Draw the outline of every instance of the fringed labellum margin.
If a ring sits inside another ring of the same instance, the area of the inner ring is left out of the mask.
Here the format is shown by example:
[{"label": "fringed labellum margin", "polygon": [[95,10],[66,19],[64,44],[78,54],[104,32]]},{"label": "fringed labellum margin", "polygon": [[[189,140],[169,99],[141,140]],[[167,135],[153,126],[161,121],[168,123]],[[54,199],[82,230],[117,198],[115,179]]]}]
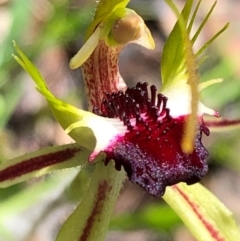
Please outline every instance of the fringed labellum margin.
[{"label": "fringed labellum margin", "polygon": [[131,181],[138,184],[149,193],[155,196],[160,196],[164,194],[166,186],[172,185],[180,182],[184,182],[191,184],[198,182],[206,173],[208,169],[207,162],[208,153],[201,143],[202,132],[208,135],[208,130],[201,120],[196,135],[194,145],[194,151],[190,154],[184,153],[181,148],[181,140],[184,126],[187,116],[180,116],[177,118],[171,118],[171,111],[167,107],[167,98],[160,94],[156,95],[156,87],[151,85],[151,98],[148,97],[147,83],[140,83],[134,88],[128,88],[124,94],[122,91],[116,93],[106,94],[106,99],[103,100],[101,110],[94,108],[95,113],[104,117],[113,118],[112,123],[119,129],[119,133],[114,136],[107,147],[103,149],[107,156],[105,161],[106,165],[112,158],[116,164],[116,169],[120,170],[123,165]]}]

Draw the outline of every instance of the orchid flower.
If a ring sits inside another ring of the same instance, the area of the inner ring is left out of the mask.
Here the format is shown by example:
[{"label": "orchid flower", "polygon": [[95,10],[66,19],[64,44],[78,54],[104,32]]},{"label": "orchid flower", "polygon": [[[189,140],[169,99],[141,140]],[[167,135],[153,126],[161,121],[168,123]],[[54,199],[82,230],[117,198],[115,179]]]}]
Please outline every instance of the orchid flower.
[{"label": "orchid flower", "polygon": [[151,86],[149,96],[147,83],[138,83],[134,88],[127,87],[119,72],[118,65],[118,56],[120,52],[127,44],[134,43],[139,44],[149,49],[154,49],[154,41],[142,18],[133,10],[126,8],[129,0],[101,0],[98,5],[94,18],[87,31],[85,44],[73,58],[70,62],[70,69],[81,67],[84,78],[89,111],[79,109],[55,97],[49,90],[45,81],[34,65],[14,42],[14,46],[18,56],[14,55],[15,59],[35,81],[37,90],[45,97],[55,117],[60,124],[76,143],[55,147],[51,147],[21,156],[0,164],[0,187],[6,187],[42,175],[65,168],[79,166],[84,167],[90,165],[95,167],[88,189],[77,208],[68,219],[59,232],[57,241],[74,240],[103,240],[106,234],[111,214],[123,182],[126,172],[129,180],[139,185],[153,196],[161,196],[176,212],[182,219],[189,229],[198,240],[227,241],[240,240],[240,233],[230,213],[216,197],[199,184],[195,184],[208,172],[207,160],[208,152],[202,143],[202,134],[209,135],[209,130],[203,118],[204,114],[219,117],[218,112],[207,107],[198,99],[199,93],[203,88],[222,80],[213,80],[199,85],[198,66],[203,61],[197,61],[208,45],[221,33],[226,29],[226,25],[195,53],[192,47],[216,5],[214,4],[194,35],[190,39],[190,33],[201,2],[199,0],[191,16],[194,0],[187,0],[181,14],[171,0],[165,0],[176,15],[178,20],[165,45],[163,51],[161,71],[162,75],[162,86],[159,94],[155,86]]}]

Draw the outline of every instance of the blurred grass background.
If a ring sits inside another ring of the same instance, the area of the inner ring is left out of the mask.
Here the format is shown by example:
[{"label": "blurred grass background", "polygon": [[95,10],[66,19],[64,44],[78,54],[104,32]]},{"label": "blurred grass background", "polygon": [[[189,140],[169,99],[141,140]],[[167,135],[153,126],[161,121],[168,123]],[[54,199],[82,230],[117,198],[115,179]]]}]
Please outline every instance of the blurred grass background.
[{"label": "blurred grass background", "polygon": [[[76,53],[83,43],[83,37],[85,30],[92,18],[95,2],[90,0],[0,0],[0,161],[47,146],[68,143],[72,141],[54,120],[44,100],[36,91],[33,83],[12,58],[12,40],[15,40],[29,58],[36,64],[47,81],[50,88],[57,96],[79,107],[86,108],[83,84],[80,69],[73,71],[68,68],[68,63],[71,57]],[[73,210],[81,196],[86,185],[87,173],[77,174],[77,170],[67,170],[59,173],[8,188],[0,190],[0,241],[52,241],[61,225]],[[240,118],[240,72],[239,68],[240,40],[240,1],[228,0],[230,1],[218,0],[217,7],[202,34],[197,44],[201,45],[223,26],[226,22],[230,22],[230,27],[207,51],[209,57],[200,69],[202,81],[214,78],[224,78],[224,82],[208,88],[202,94],[202,101],[210,107],[219,111],[224,118]],[[127,181],[115,209],[114,217],[110,226],[110,231],[106,239],[110,241],[127,240],[150,241],[194,241],[179,219],[161,199],[152,198],[136,186]],[[173,14],[161,0],[132,0],[129,6],[143,16],[156,41],[156,48],[153,52],[131,44],[125,48],[120,57],[120,72],[130,87],[140,81],[146,81],[160,86],[160,74],[159,70],[160,60],[163,45],[175,21]],[[240,157],[240,128],[232,131],[212,133],[210,137],[204,139],[204,143],[211,153],[209,158],[210,170],[202,182],[222,200],[234,214],[236,219],[240,224]],[[201,20],[213,1],[204,0],[197,21]],[[78,193],[72,193],[72,188],[81,180],[83,184],[78,190]],[[184,1],[178,0],[179,7],[183,6]]]}]

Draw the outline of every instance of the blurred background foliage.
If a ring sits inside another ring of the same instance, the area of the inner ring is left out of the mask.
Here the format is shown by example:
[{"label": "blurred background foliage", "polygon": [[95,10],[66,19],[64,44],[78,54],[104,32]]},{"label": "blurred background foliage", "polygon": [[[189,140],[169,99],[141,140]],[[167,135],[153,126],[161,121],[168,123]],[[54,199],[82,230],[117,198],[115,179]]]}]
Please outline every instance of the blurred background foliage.
[{"label": "blurred background foliage", "polygon": [[[57,96],[77,106],[86,108],[83,83],[80,70],[71,71],[68,67],[69,59],[75,54],[82,45],[85,30],[92,18],[95,5],[95,1],[91,0],[0,0],[0,161],[46,146],[68,143],[72,141],[54,120],[43,98],[35,91],[33,83],[12,58],[12,40],[14,39],[32,61],[36,64],[47,81],[50,88]],[[60,226],[72,211],[81,198],[83,192],[87,185],[88,169],[77,176],[77,170],[66,170],[59,173],[8,188],[0,190],[0,241],[36,241],[40,240],[53,241]],[[238,66],[240,49],[240,19],[239,15],[240,1],[228,0],[230,1],[218,0],[218,5],[197,44],[203,43],[226,23],[230,22],[230,27],[208,50],[206,54],[210,56],[201,67],[200,72],[202,81],[214,78],[224,78],[224,82],[210,87],[202,92],[202,100],[208,106],[218,110],[224,118],[240,118],[240,71]],[[126,181],[116,206],[109,233],[106,240],[169,241],[190,241],[194,240],[171,209],[159,198],[152,198],[136,186]],[[159,69],[161,52],[164,42],[172,28],[175,18],[162,0],[132,0],[129,6],[143,16],[156,41],[156,48],[153,52],[134,45],[127,46],[121,54],[120,59],[121,74],[130,86],[140,81],[146,81],[160,86],[160,74]],[[240,174],[240,128],[211,134],[209,138],[204,138],[204,143],[210,151],[209,163],[211,169],[202,182],[234,213],[236,219],[240,224]],[[201,20],[213,1],[204,1],[197,21]],[[184,1],[177,0],[179,7],[183,6]],[[82,187],[78,186],[79,181],[83,183]]]}]

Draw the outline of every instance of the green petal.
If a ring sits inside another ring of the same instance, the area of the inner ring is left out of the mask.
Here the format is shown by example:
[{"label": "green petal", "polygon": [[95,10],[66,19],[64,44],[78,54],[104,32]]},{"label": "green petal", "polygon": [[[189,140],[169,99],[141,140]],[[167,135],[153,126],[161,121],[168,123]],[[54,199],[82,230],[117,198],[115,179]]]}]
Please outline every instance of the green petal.
[{"label": "green petal", "polygon": [[198,241],[220,241],[218,240],[227,241],[240,241],[240,233],[238,228],[234,220],[231,212],[210,192],[200,184],[188,185],[181,183],[170,187],[167,187],[165,195],[163,196],[164,200],[168,203],[179,216],[194,236]]},{"label": "green petal", "polygon": [[55,117],[60,124],[64,128],[62,129],[67,129],[71,125],[78,122],[78,128],[72,131],[69,135],[77,142],[82,146],[88,148],[89,150],[93,150],[96,144],[96,139],[93,132],[91,128],[88,127],[88,121],[95,117],[95,115],[89,112],[75,108],[75,107],[64,102],[56,98],[49,90],[43,78],[36,67],[24,54],[14,41],[14,47],[19,55],[20,56],[12,55],[16,60],[34,80],[37,86],[37,90],[46,98]]},{"label": "green petal", "polygon": [[14,184],[18,183],[53,172],[53,171],[84,165],[88,162],[90,151],[82,147],[77,144],[69,144],[60,146],[50,147],[30,153],[0,163],[0,188],[7,187]]},{"label": "green petal", "polygon": [[98,162],[93,173],[90,185],[80,204],[77,208],[71,215],[62,227],[57,237],[56,241],[64,241],[68,240],[75,241],[81,240],[88,241],[103,241],[107,232],[110,219],[114,207],[125,176],[125,171],[116,171],[113,163],[111,161],[107,166],[102,162]]}]

